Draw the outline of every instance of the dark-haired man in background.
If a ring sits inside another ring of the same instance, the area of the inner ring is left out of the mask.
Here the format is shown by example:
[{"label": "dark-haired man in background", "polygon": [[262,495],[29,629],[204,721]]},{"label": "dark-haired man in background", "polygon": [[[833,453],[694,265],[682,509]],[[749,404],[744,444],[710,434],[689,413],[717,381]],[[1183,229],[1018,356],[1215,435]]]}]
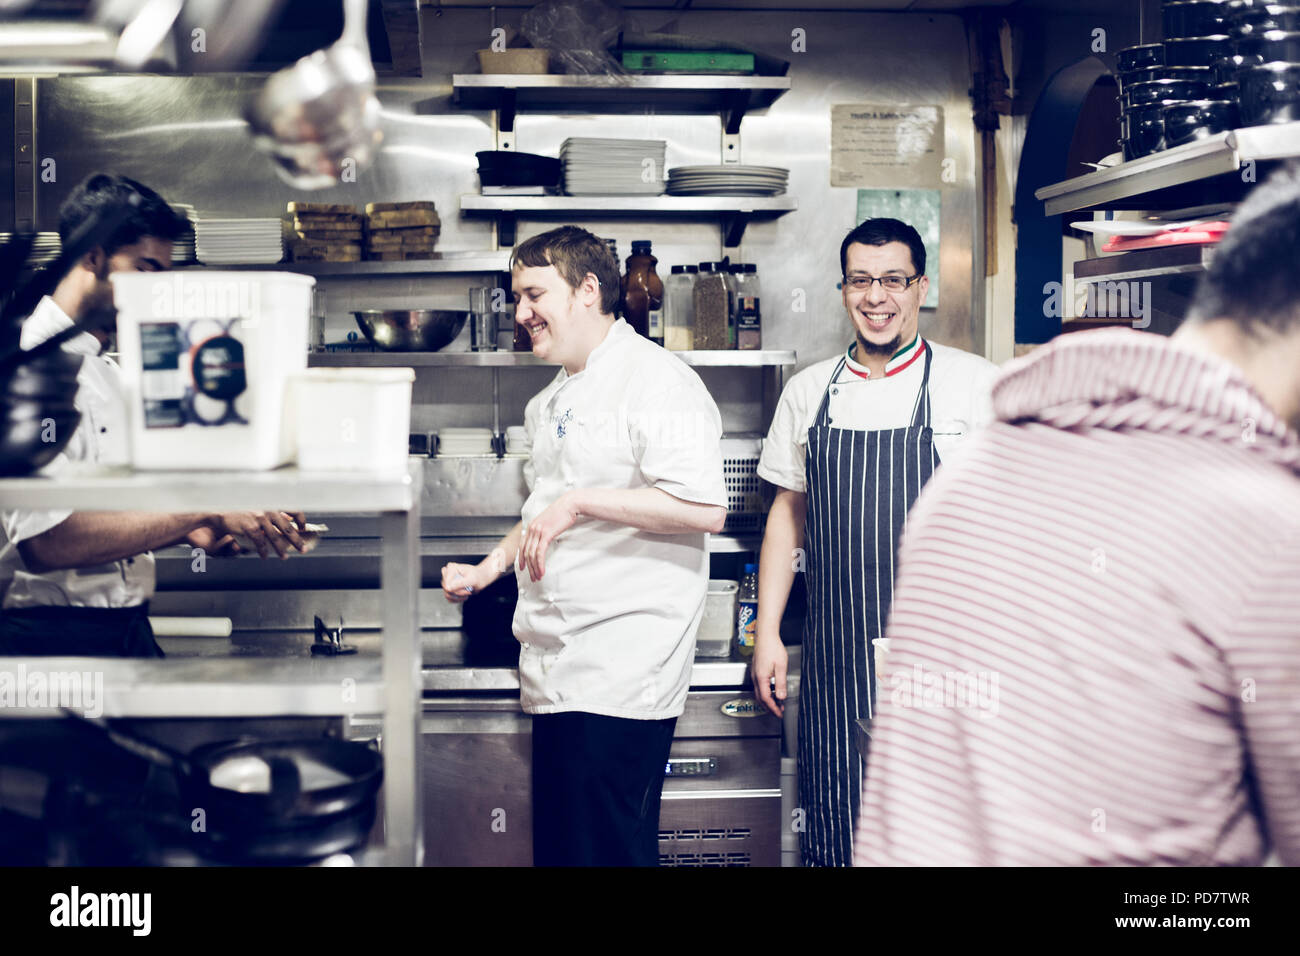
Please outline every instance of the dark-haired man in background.
[{"label": "dark-haired man in background", "polygon": [[[866,865],[1252,865],[1274,850],[1284,865],[1300,866],[1300,514],[1300,169],[1258,185],[1234,214],[1193,299],[1189,316],[1171,339],[1121,328],[1065,335],[1010,366],[994,390],[996,419],[953,467],[942,469],[913,512],[902,547],[890,635],[890,690],[876,724],[854,861]],[[916,678],[946,688],[933,698]]]},{"label": "dark-haired man in background", "polygon": [[519,666],[522,708],[532,716],[534,865],[657,865],[660,797],[676,719],[684,709],[709,573],[707,534],[722,530],[727,502],[720,445],[721,419],[714,401],[692,369],[612,315],[619,295],[619,265],[601,239],[568,225],[520,243],[512,257],[516,318],[531,334],[534,355],[562,366],[552,383],[528,403],[524,419],[532,450],[526,472],[530,492],[519,523],[479,565],[449,564],[443,568],[443,591],[455,602],[483,590],[514,564],[519,593],[513,628],[521,647]]},{"label": "dark-haired man in background", "polygon": [[[3,532],[0,542],[0,655],[162,656],[147,621],[148,601],[154,589],[154,549],[184,542],[217,553],[238,551],[237,536],[251,540],[260,554],[287,556],[289,546],[304,548],[292,517],[283,513],[161,514],[142,512],[43,512],[10,510],[2,512]],[[128,206],[137,195],[141,201],[104,247],[95,247],[74,266],[22,325],[21,346],[28,350],[77,322],[98,318],[103,327],[72,337],[61,348],[83,356],[75,405],[82,419],[65,449],[45,470],[55,473],[72,460],[119,466],[128,463],[127,414],[118,365],[102,354],[114,316],[110,274],[117,272],[152,272],[170,269],[172,244],[186,224],[156,191],[128,178],[97,173],[78,186],[60,209],[59,235],[64,242],[95,213],[105,214]]]},{"label": "dark-haired man in background", "polygon": [[798,767],[800,806],[804,812],[802,855],[805,865],[848,865],[863,768],[854,743],[853,721],[872,716],[876,708],[871,640],[883,637],[892,593],[896,547],[908,510],[941,459],[991,419],[990,391],[997,367],[980,356],[924,340],[919,334],[919,312],[928,292],[924,244],[914,227],[890,218],[863,221],[841,244],[842,301],[856,334],[845,353],[815,364],[792,377],[782,395],[762,451],[758,474],[778,488],[767,522],[760,559],[758,619],[752,677],[757,696],[777,715],[785,709],[787,654],[778,631],[803,549],[808,598],[807,622],[803,636],[798,721]]}]

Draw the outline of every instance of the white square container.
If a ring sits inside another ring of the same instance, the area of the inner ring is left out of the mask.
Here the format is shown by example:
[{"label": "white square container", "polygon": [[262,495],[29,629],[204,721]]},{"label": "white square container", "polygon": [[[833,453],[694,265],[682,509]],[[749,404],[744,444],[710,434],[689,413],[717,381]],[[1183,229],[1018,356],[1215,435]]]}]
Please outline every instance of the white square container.
[{"label": "white square container", "polygon": [[697,636],[695,656],[699,658],[724,658],[730,656],[736,628],[736,608],[739,583],[731,580],[712,580],[708,581],[708,591],[704,610]]},{"label": "white square container", "polygon": [[298,466],[305,471],[362,471],[386,473],[406,470],[409,452],[410,411],[414,372],[411,368],[347,368],[311,368],[295,378],[293,391],[297,420]]},{"label": "white square container", "polygon": [[119,348],[130,426],[132,462],[137,469],[266,470],[293,460],[296,432],[286,404],[289,379],[305,369],[314,278],[293,273],[197,270],[190,272],[112,274]]}]

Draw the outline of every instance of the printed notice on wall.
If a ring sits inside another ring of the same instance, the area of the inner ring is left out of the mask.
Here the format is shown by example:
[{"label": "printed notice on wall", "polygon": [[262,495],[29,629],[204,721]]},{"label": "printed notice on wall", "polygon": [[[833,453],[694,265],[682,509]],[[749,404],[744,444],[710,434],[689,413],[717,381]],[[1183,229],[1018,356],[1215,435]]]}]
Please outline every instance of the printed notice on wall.
[{"label": "printed notice on wall", "polygon": [[860,186],[935,187],[940,183],[943,136],[942,108],[938,106],[834,105],[832,110],[830,186],[849,187]]}]

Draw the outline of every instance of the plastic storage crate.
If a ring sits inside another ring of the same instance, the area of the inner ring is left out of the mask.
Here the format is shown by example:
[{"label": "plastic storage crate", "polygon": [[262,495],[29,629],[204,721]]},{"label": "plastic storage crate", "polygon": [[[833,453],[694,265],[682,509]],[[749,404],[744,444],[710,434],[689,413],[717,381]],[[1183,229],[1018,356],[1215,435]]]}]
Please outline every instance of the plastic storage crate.
[{"label": "plastic storage crate", "polygon": [[723,468],[728,500],[728,512],[723,533],[757,533],[762,531],[766,515],[760,492],[761,481],[756,472],[761,452],[762,438],[758,436],[722,437]]}]

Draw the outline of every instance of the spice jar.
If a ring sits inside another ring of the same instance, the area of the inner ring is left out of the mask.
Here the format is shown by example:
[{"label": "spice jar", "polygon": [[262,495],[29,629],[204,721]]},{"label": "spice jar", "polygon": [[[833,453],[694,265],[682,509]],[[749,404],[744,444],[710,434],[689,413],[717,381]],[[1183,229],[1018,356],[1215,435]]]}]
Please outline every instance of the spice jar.
[{"label": "spice jar", "polygon": [[694,324],[694,345],[697,350],[719,350],[728,348],[728,332],[729,310],[727,280],[723,273],[715,270],[715,262],[699,263],[699,273],[693,288]]}]

